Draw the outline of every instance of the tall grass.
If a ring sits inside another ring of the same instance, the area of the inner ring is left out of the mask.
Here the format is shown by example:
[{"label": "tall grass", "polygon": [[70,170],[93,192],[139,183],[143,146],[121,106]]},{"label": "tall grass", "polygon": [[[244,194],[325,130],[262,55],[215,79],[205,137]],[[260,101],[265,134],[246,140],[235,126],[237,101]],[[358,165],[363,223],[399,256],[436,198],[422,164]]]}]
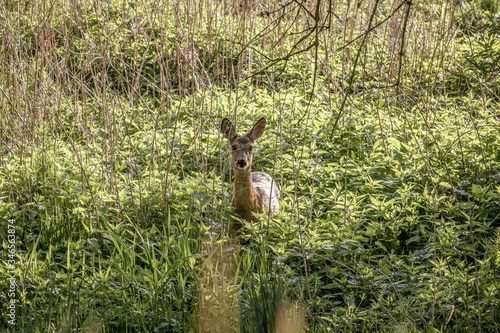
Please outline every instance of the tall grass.
[{"label": "tall grass", "polygon": [[[497,64],[498,4],[490,1],[265,1],[74,1],[4,1],[0,8],[0,117],[0,219],[15,226],[15,297],[8,296],[9,282],[2,278],[2,299],[16,301],[16,325],[8,324],[7,309],[2,307],[2,326],[8,331],[40,332],[82,330],[90,332],[127,331],[277,331],[284,312],[310,331],[499,331],[499,283],[500,146],[498,142],[499,68]],[[256,151],[255,168],[272,174],[283,192],[280,215],[246,227],[240,240],[244,245],[232,245],[219,236],[233,214],[230,207],[231,171],[225,144],[218,130],[222,117],[230,117],[242,129],[264,115],[270,124]],[[8,259],[8,228],[2,228],[2,277],[10,277]],[[209,326],[215,320],[225,327]]]}]

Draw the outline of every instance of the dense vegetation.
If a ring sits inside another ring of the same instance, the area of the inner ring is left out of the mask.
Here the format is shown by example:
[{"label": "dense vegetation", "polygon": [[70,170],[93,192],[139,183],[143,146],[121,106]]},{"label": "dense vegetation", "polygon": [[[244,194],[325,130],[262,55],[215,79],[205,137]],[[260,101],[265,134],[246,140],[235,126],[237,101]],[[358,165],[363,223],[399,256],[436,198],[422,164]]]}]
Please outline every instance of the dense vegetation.
[{"label": "dense vegetation", "polygon": [[[15,332],[269,332],[276,331],[275,313],[284,307],[306,321],[307,332],[496,332],[500,330],[500,31],[499,4],[493,0],[449,1],[445,0],[291,1],[256,0],[220,1],[35,1],[3,1],[0,14],[0,133],[1,307],[0,331]],[[282,192],[280,213],[270,219],[262,215],[256,224],[246,224],[237,243],[220,234],[234,213],[229,205],[232,177],[226,141],[218,130],[223,116],[234,120],[242,133],[263,115],[269,123],[255,150],[253,169],[273,174]],[[16,305],[13,313],[7,306],[13,300]]]}]

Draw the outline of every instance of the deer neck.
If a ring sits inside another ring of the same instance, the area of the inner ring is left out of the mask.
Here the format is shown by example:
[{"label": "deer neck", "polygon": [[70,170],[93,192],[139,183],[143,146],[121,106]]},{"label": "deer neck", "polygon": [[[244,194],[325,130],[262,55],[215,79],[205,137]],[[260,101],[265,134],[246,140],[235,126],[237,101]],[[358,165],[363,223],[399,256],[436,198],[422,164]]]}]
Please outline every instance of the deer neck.
[{"label": "deer neck", "polygon": [[249,167],[248,170],[233,169],[235,173],[234,182],[234,200],[233,204],[235,208],[236,213],[246,220],[249,221],[255,221],[256,219],[252,212],[259,212],[256,204],[257,200],[257,196],[253,186],[251,172]]}]

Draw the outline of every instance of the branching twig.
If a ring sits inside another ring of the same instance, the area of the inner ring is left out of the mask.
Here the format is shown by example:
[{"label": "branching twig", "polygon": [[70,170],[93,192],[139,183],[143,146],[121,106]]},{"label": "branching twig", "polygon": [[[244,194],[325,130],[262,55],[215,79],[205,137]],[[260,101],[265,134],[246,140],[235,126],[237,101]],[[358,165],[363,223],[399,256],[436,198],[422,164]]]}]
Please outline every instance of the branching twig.
[{"label": "branching twig", "polygon": [[368,34],[371,29],[371,25],[377,9],[380,0],[376,0],[374,6],[369,22],[367,31],[364,35],[363,39],[356,55],[353,65],[350,78],[348,84],[347,93],[345,93],[340,106],[338,114],[335,121],[329,138],[330,140],[333,138],[333,134],[336,128],[338,122],[343,111],[343,109],[347,100],[348,92],[350,91],[352,84],[354,80],[355,72],[362,48],[364,47]]},{"label": "branching twig", "polygon": [[399,54],[399,58],[398,73],[397,80],[395,84],[398,88],[400,83],[402,65],[402,61],[404,53],[405,37],[409,14],[411,7],[412,3],[411,0],[407,2],[407,7],[404,20],[402,32],[401,43]]},{"label": "branching twig", "polygon": [[337,48],[336,51],[340,51],[342,50],[359,39],[363,37],[378,27],[383,24],[393,16],[406,2],[407,1],[403,1],[396,9],[394,9],[392,13],[383,20],[372,27],[370,28],[362,34],[351,40],[341,47]]}]

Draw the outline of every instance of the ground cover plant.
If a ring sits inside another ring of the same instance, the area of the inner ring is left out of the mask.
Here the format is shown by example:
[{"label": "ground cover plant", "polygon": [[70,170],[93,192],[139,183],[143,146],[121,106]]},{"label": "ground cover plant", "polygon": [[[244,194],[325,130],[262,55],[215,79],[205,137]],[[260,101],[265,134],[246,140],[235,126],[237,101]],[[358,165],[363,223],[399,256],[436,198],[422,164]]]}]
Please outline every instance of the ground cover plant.
[{"label": "ground cover plant", "polygon": [[[4,1],[0,6],[0,143],[0,254],[0,332],[280,332],[280,322],[299,317],[293,329],[311,332],[492,332],[500,331],[500,173],[499,4],[495,1],[322,0],[306,1],[97,1]],[[259,117],[267,117],[267,129],[255,148],[253,169],[271,174],[281,190],[280,212],[270,219],[260,215],[258,223],[246,223],[237,241],[220,236],[235,212],[231,207],[232,175],[229,146],[218,128],[224,116],[248,131]]]}]

